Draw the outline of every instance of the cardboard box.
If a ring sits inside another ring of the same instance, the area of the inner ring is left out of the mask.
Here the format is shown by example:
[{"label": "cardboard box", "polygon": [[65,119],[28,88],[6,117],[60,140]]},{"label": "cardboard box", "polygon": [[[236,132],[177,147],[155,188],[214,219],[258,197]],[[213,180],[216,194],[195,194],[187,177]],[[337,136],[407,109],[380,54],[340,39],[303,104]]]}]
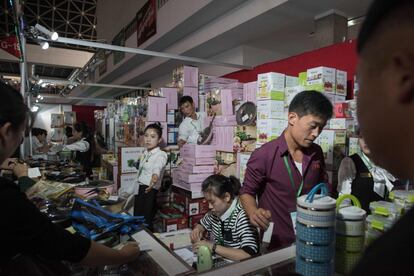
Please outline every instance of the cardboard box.
[{"label": "cardboard box", "polygon": [[159,212],[158,217],[155,221],[154,224],[154,228],[155,232],[160,232],[158,233],[166,232],[170,232],[179,230],[184,229],[188,227],[188,216],[179,212],[180,211],[172,208],[167,208],[169,209],[164,209]]},{"label": "cardboard box", "polygon": [[168,130],[167,144],[170,145],[176,145],[178,141],[178,133],[179,129],[174,127],[172,128],[169,127]]},{"label": "cardboard box", "polygon": [[179,181],[178,183],[179,187],[195,192],[202,192],[202,182],[192,183],[187,183],[183,181]]},{"label": "cardboard box", "polygon": [[277,119],[268,119],[266,120],[258,120],[257,123],[257,142],[260,143],[265,143],[275,139],[280,136],[287,126],[287,120]]},{"label": "cardboard box", "polygon": [[51,114],[51,128],[58,128],[63,127],[64,123],[64,119],[63,114]]},{"label": "cardboard box", "polygon": [[176,114],[175,110],[169,110],[167,113],[167,124],[170,125],[174,126],[175,124],[175,120]]},{"label": "cardboard box", "polygon": [[119,147],[118,161],[118,165],[120,172],[119,171],[120,174],[131,173],[137,173],[136,164],[145,150],[145,148],[143,147],[121,147],[120,149]]},{"label": "cardboard box", "polygon": [[179,180],[180,180],[187,183],[201,183],[208,177],[212,175],[212,173],[194,174],[192,174],[186,171],[182,171],[179,176]]},{"label": "cardboard box", "polygon": [[286,108],[288,108],[294,97],[299,93],[306,90],[305,89],[303,86],[295,86],[293,87],[286,87],[285,90],[285,99],[284,103]]},{"label": "cardboard box", "polygon": [[285,104],[284,101],[268,100],[261,100],[257,101],[257,120],[270,119],[287,119],[287,117],[284,111]]},{"label": "cardboard box", "polygon": [[336,70],[336,94],[344,96],[348,95],[347,94],[347,73],[346,71]]},{"label": "cardboard box", "polygon": [[332,68],[326,67],[321,66],[321,67],[312,68],[307,70],[307,82],[306,86],[308,90],[314,90],[326,93],[330,93],[335,94],[335,85],[336,73],[336,69]]},{"label": "cardboard box", "polygon": [[231,115],[229,116],[216,116],[216,117],[213,123],[214,126],[236,126],[237,124],[236,117],[235,115]]},{"label": "cardboard box", "polygon": [[298,85],[304,87],[307,85],[307,72],[300,72],[298,75]]},{"label": "cardboard box", "polygon": [[146,119],[147,121],[156,122],[165,122],[168,120],[166,119],[167,103],[166,98],[162,97],[148,97],[147,99],[148,103],[148,107]]},{"label": "cardboard box", "polygon": [[188,157],[183,157],[183,160],[186,162],[193,163],[191,164],[198,165],[214,165],[215,159],[215,157],[204,157],[198,158],[192,157],[194,158]]},{"label": "cardboard box", "polygon": [[297,77],[291,76],[287,76],[286,74],[285,81],[285,88],[298,86],[299,84],[299,78]]},{"label": "cardboard box", "polygon": [[319,136],[315,141],[315,143],[320,145],[324,154],[326,166],[328,170],[338,170],[340,163],[346,154],[346,130],[330,130],[326,129],[328,130],[323,130]]},{"label": "cardboard box", "polygon": [[191,163],[185,162],[183,162],[180,167],[182,170],[192,174],[202,174],[206,173],[207,174],[214,173],[214,166],[210,165],[204,165],[198,166]]},{"label": "cardboard box", "polygon": [[257,130],[256,126],[238,126],[234,128],[233,149],[234,152],[252,152],[255,150],[255,146],[257,137]]},{"label": "cardboard box", "polygon": [[355,126],[355,120],[351,119],[341,118],[334,118],[329,121],[329,125],[328,127],[329,129],[348,130],[351,132],[354,130]]},{"label": "cardboard box", "polygon": [[160,89],[163,96],[164,97],[166,98],[167,108],[169,110],[174,109],[179,109],[178,104],[178,89],[176,88],[168,88],[164,87]]},{"label": "cardboard box", "polygon": [[220,151],[217,151],[216,158],[215,174],[220,174],[228,177],[232,175],[232,176],[236,176],[237,174],[237,153]]},{"label": "cardboard box", "polygon": [[339,95],[335,95],[335,104],[337,103],[341,103],[346,102],[346,96]]},{"label": "cardboard box", "polygon": [[257,86],[257,82],[255,81],[253,82],[251,82],[243,84],[243,101],[247,102],[248,101],[255,103],[256,103]]},{"label": "cardboard box", "polygon": [[216,147],[212,145],[194,145],[186,144],[180,149],[180,153],[183,158],[197,158],[195,159],[202,158],[214,158],[215,156]]},{"label": "cardboard box", "polygon": [[234,131],[234,126],[220,127],[216,126],[218,127],[214,127],[214,141],[216,148],[216,150],[223,151],[233,151]]},{"label": "cardboard box", "polygon": [[233,100],[232,91],[229,89],[212,89],[207,95],[207,99],[208,115],[211,116],[214,114],[217,116],[223,115],[227,116],[234,115],[233,108]]},{"label": "cardboard box", "polygon": [[182,66],[173,70],[173,83],[178,87],[198,87],[199,76],[198,75],[198,69],[197,67],[187,66]]},{"label": "cardboard box", "polygon": [[182,212],[191,216],[195,215],[204,214],[208,212],[209,210],[209,205],[208,201],[204,198],[196,199],[192,199],[181,194],[173,192],[173,205],[177,208]]},{"label": "cardboard box", "polygon": [[237,173],[236,177],[238,177],[242,185],[243,185],[244,177],[246,172],[248,160],[250,159],[252,153],[249,153],[246,152],[242,153],[238,153],[237,156]]},{"label": "cardboard box", "polygon": [[188,227],[192,229],[196,226],[205,215],[206,214],[198,214],[200,215],[189,216],[189,223]]},{"label": "cardboard box", "polygon": [[352,118],[351,109],[350,111],[349,104],[345,102],[341,102],[343,103],[335,103],[334,108],[334,114],[335,118]]},{"label": "cardboard box", "polygon": [[271,72],[270,73],[258,74],[257,87],[257,100],[276,100],[283,101],[284,99],[285,78],[285,74]]}]

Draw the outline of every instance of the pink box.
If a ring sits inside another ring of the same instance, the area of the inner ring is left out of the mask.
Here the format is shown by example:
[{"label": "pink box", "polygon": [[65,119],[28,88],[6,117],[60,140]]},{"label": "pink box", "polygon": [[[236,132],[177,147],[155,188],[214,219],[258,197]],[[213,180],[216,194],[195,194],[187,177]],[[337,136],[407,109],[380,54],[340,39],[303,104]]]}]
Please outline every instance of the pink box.
[{"label": "pink box", "polygon": [[183,83],[184,87],[198,87],[198,67],[184,66],[183,73]]},{"label": "pink box", "polygon": [[235,115],[231,115],[229,116],[216,116],[216,117],[213,123],[214,126],[236,126],[237,124],[236,117]]},{"label": "pink box", "polygon": [[215,153],[216,149],[215,146],[209,145],[190,145],[186,144],[180,149],[180,153],[183,158],[208,158],[215,157]]},{"label": "pink box", "polygon": [[167,108],[168,110],[173,109],[178,109],[178,89],[176,88],[164,88],[166,87],[160,89],[162,94],[166,99],[167,104]]},{"label": "pink box", "polygon": [[212,165],[196,166],[192,163],[185,162],[180,166],[182,170],[191,173],[213,173],[214,171],[214,166]]},{"label": "pink box", "polygon": [[222,127],[216,126],[218,127],[214,127],[214,131],[216,147],[216,150],[222,151],[233,152],[234,136],[234,127],[232,126],[228,126]]},{"label": "pink box", "polygon": [[257,82],[255,81],[253,82],[245,83],[243,86],[243,100],[245,101],[249,101],[255,103],[256,103],[256,92]]},{"label": "pink box", "polygon": [[213,165],[215,161],[215,157],[211,157],[197,158],[192,158],[184,157],[184,162],[187,162],[198,166],[199,165]]},{"label": "pink box", "polygon": [[228,89],[224,89],[222,90],[221,91],[221,103],[222,115],[233,115],[233,103],[232,105],[233,100],[232,95],[232,91]]},{"label": "pink box", "polygon": [[199,105],[198,92],[198,87],[186,87],[186,85],[183,89],[183,96],[191,96],[194,102],[194,105],[197,109]]},{"label": "pink box", "polygon": [[196,191],[201,192],[202,190],[202,182],[198,183],[187,183],[183,181],[179,181],[178,184],[181,187],[187,189],[191,191]]},{"label": "pink box", "polygon": [[167,108],[167,103],[166,98],[162,97],[148,97],[148,102],[147,121],[155,122],[159,121],[160,122],[166,122],[167,120],[166,116]]},{"label": "pink box", "polygon": [[244,97],[243,88],[239,89],[240,88],[234,88],[236,89],[232,89],[232,94],[233,100],[243,100]]},{"label": "pink box", "polygon": [[[163,141],[161,142],[160,147],[163,148],[167,146],[168,142],[168,129],[167,122],[160,122],[162,127],[162,137]],[[145,126],[149,126],[147,125],[151,124],[156,122],[145,122]]]},{"label": "pink box", "polygon": [[180,180],[186,183],[201,183],[208,177],[214,173],[198,174],[191,174],[186,172],[182,172],[180,175]]}]

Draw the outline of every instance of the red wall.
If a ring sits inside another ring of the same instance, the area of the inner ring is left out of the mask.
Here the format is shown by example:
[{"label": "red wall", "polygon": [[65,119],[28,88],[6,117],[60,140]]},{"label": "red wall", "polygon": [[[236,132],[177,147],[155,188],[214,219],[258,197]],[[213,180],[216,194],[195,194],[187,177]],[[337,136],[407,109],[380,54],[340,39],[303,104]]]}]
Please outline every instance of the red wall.
[{"label": "red wall", "polygon": [[77,105],[73,105],[72,107],[72,111],[76,112],[76,120],[79,122],[84,122],[92,129],[90,130],[95,130],[94,110],[101,110],[105,108],[106,107],[98,106],[87,106]]},{"label": "red wall", "polygon": [[309,68],[321,66],[333,67],[337,69],[343,70],[348,73],[348,98],[352,97],[352,86],[357,62],[356,45],[356,40],[351,40],[346,42],[333,45],[280,60],[260,65],[251,70],[242,70],[225,75],[224,77],[236,79],[244,83],[257,80],[257,74],[269,72],[278,72],[293,76],[297,76],[301,72],[305,71]]}]

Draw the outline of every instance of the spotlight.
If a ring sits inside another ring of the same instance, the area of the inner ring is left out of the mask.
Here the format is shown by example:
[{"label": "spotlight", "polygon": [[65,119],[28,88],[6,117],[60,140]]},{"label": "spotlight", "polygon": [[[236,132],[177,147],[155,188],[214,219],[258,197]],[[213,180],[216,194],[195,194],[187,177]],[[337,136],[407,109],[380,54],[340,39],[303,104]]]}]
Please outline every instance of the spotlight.
[{"label": "spotlight", "polygon": [[47,86],[47,83],[43,83],[42,82],[41,87],[43,87],[43,88]]},{"label": "spotlight", "polygon": [[40,45],[43,50],[45,50],[49,48],[49,43],[47,41],[44,41],[40,42]]},{"label": "spotlight", "polygon": [[31,111],[33,112],[37,112],[39,110],[39,106],[35,105],[31,107]]},{"label": "spotlight", "polygon": [[35,30],[36,29],[40,32],[44,34],[52,40],[55,41],[59,38],[59,36],[57,32],[52,32],[48,30],[48,29],[43,26],[39,24],[36,24],[35,26]]}]

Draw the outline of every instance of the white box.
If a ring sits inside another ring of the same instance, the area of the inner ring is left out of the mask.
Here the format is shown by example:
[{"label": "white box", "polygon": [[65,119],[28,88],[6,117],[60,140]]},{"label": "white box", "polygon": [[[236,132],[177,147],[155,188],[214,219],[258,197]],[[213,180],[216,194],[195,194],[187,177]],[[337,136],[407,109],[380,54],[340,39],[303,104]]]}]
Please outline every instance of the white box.
[{"label": "white box", "polygon": [[336,70],[336,94],[344,96],[348,95],[347,94],[347,73],[346,71]]},{"label": "white box", "polygon": [[145,150],[145,148],[143,147],[124,147],[122,148],[121,149],[120,155],[121,161],[121,174],[128,173],[136,173],[137,171],[135,164],[138,161]]},{"label": "white box", "polygon": [[285,81],[285,88],[297,86],[299,85],[299,79],[298,77],[288,76],[286,74]]},{"label": "white box", "polygon": [[268,119],[264,120],[258,120],[257,123],[257,140],[258,144],[262,144],[270,141],[279,137],[283,132],[287,126],[287,120],[279,119]]},{"label": "white box", "polygon": [[243,153],[238,153],[237,156],[237,170],[236,177],[239,178],[241,184],[243,185],[244,178],[247,167],[247,164],[249,160],[252,153],[245,152]]},{"label": "white box", "polygon": [[320,145],[324,154],[326,167],[330,170],[338,170],[340,163],[345,156],[346,144],[346,130],[331,130],[327,129],[322,131],[321,133],[315,141],[316,144]]},{"label": "white box", "polygon": [[359,138],[355,137],[349,137],[348,142],[348,156],[350,156],[354,154],[362,152],[361,151],[361,149],[359,145]]},{"label": "white box", "polygon": [[258,74],[257,85],[257,100],[276,100],[283,101],[284,99],[285,78],[285,74],[271,72],[270,73]]},{"label": "white box", "polygon": [[290,104],[294,97],[299,93],[306,90],[305,89],[303,86],[294,86],[292,87],[286,87],[285,90],[285,107],[289,107]]},{"label": "white box", "polygon": [[307,87],[305,87],[309,90],[314,90],[326,93],[330,93],[335,94],[335,85],[336,73],[336,69],[332,68],[326,67],[321,66],[321,67],[312,68],[307,70]]},{"label": "white box", "polygon": [[348,130],[352,131],[354,129],[355,125],[355,121],[354,119],[340,118],[332,118],[329,122],[328,128],[331,129],[335,129]]},{"label": "white box", "polygon": [[261,101],[257,101],[257,118],[258,120],[267,119],[287,119],[287,117],[285,117],[284,108],[284,101],[268,100],[259,100]]}]

